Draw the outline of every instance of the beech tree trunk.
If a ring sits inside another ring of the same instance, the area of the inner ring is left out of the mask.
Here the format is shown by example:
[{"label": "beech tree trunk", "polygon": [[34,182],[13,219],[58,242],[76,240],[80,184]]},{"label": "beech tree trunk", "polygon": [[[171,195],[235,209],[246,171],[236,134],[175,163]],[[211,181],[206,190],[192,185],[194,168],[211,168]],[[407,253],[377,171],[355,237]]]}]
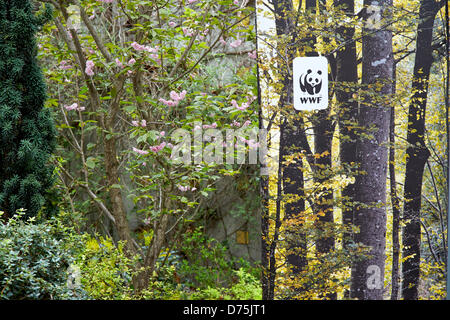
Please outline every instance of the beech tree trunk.
[{"label": "beech tree trunk", "polygon": [[[392,211],[393,218],[392,229],[392,260],[391,283],[392,288],[391,293],[391,300],[398,300],[399,284],[399,266],[400,244],[399,240],[400,220],[400,202],[397,193],[397,185],[395,173],[395,110],[393,105],[390,113],[391,115],[389,133],[389,140],[390,144],[389,149],[389,165],[390,187],[390,192]],[[393,95],[396,91],[396,66],[394,63],[393,72]]]},{"label": "beech tree trunk", "polygon": [[[358,80],[357,69],[356,43],[353,39],[355,32],[354,27],[342,27],[338,29],[338,33],[347,44],[340,50],[336,54],[337,69],[336,76],[337,87],[336,92],[336,99],[339,107],[338,118],[340,137],[340,159],[341,165],[349,167],[352,163],[357,163],[356,152],[356,141],[357,137],[354,129],[357,124],[358,105],[357,101],[353,96],[356,92],[356,88],[351,89],[347,92],[343,89],[353,84],[356,85]],[[341,196],[343,204],[342,213],[343,225],[349,229],[353,223],[353,203],[355,191],[354,184],[350,184],[343,188]],[[335,6],[344,6],[345,13],[350,17],[354,15],[354,0],[335,0]],[[346,248],[353,236],[351,232],[345,232],[343,242],[344,248]]]},{"label": "beech tree trunk", "polygon": [[[282,182],[283,198],[287,195],[294,195],[300,197],[295,201],[286,203],[284,207],[284,222],[297,218],[299,214],[305,210],[305,200],[303,196],[304,181],[303,180],[302,161],[299,157],[295,162],[285,166],[282,166],[282,161],[278,162],[282,169]],[[301,230],[299,224],[294,224],[295,228],[286,228],[286,236],[287,262],[291,269],[293,274],[297,274],[303,269],[306,264],[306,236]],[[288,113],[284,122],[280,129],[280,159],[284,161],[284,156],[291,153],[300,152],[302,149],[299,136],[303,129],[301,115]],[[293,11],[293,5],[291,0],[275,0],[273,2],[277,35],[289,35],[291,44],[294,40],[294,26],[290,15]],[[283,66],[284,86],[280,104],[283,108],[288,106],[291,107],[293,103],[293,99],[292,95],[293,89],[292,75],[289,72],[290,66]],[[280,49],[287,52],[288,60],[291,64],[295,56],[293,47]],[[292,109],[293,113],[297,111]]]},{"label": "beech tree trunk", "polygon": [[392,0],[365,0],[363,5],[374,9],[365,11],[363,15],[365,25],[363,29],[364,35],[362,42],[362,84],[374,89],[376,83],[382,83],[379,90],[371,94],[365,93],[361,98],[359,117],[359,125],[363,128],[370,129],[367,138],[361,137],[357,140],[357,155],[360,168],[364,173],[357,175],[355,185],[355,199],[358,203],[355,213],[354,220],[355,225],[359,227],[359,233],[354,234],[356,242],[361,243],[369,248],[370,257],[355,262],[352,268],[351,296],[361,300],[381,300],[383,296],[385,260],[386,214],[385,208],[386,200],[386,186],[388,151],[387,146],[388,140],[390,111],[389,106],[389,96],[392,92],[392,84],[391,84],[393,63],[392,48],[392,34],[390,30],[379,27],[390,20],[390,12],[392,5]]},{"label": "beech tree trunk", "polygon": [[[326,173],[326,170],[331,168],[332,162],[331,154],[332,140],[334,128],[331,118],[329,116],[329,109],[317,111],[317,118],[314,127],[314,152],[321,155],[315,162],[318,172],[318,176],[314,180],[319,183],[323,183],[330,178]],[[316,225],[318,232],[324,233],[325,230],[330,228],[330,224],[334,222],[333,205],[333,190],[329,189],[325,189],[323,194],[314,205],[315,213],[319,215]],[[325,236],[327,235],[322,234],[316,244],[316,249],[319,254],[323,253],[327,253],[335,249],[335,240],[333,235]]]},{"label": "beech tree trunk", "polygon": [[419,22],[417,30],[416,50],[413,75],[412,92],[412,97],[409,105],[407,139],[408,145],[407,152],[404,189],[403,219],[405,223],[402,235],[403,247],[402,258],[410,257],[402,262],[402,299],[407,300],[417,300],[420,274],[420,264],[421,228],[420,219],[422,182],[425,165],[430,153],[426,146],[424,137],[425,128],[426,103],[428,91],[428,83],[432,61],[432,35],[435,16],[440,6],[435,1],[421,0],[419,12]]},{"label": "beech tree trunk", "polygon": [[[292,196],[299,197],[294,201],[285,202],[284,211],[285,216],[283,220],[286,225],[286,231],[287,261],[294,275],[298,274],[305,267],[307,262],[306,257],[306,236],[301,227],[298,219],[305,210],[304,187],[304,180],[302,168],[302,159],[299,157],[296,161],[282,167],[283,197]],[[299,144],[299,132],[302,128],[301,123],[295,119],[292,121],[287,121],[281,130],[280,137],[282,141],[283,151],[280,150],[280,156],[284,156],[290,153],[301,152],[301,147]],[[291,225],[289,221],[296,221]]]}]

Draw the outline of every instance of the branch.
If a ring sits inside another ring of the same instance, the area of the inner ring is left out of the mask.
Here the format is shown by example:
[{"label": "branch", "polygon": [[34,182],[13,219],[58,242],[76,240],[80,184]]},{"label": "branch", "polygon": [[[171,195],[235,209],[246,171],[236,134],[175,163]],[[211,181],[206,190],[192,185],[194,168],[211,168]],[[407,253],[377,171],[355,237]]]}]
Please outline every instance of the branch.
[{"label": "branch", "polygon": [[100,39],[100,38],[97,33],[89,19],[86,12],[78,0],[74,0],[75,4],[77,4],[80,10],[81,17],[86,26],[91,34],[100,51],[105,58],[108,63],[111,63],[113,60],[111,55]]}]

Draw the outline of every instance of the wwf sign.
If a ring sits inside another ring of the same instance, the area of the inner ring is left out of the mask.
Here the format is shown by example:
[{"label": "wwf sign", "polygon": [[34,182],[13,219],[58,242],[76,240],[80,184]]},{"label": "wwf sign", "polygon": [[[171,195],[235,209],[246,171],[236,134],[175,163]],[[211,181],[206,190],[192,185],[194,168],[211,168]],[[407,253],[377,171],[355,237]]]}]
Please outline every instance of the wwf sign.
[{"label": "wwf sign", "polygon": [[293,60],[293,73],[294,107],[297,110],[306,110],[325,109],[328,105],[328,62],[326,57],[318,56],[320,57],[298,57]]}]

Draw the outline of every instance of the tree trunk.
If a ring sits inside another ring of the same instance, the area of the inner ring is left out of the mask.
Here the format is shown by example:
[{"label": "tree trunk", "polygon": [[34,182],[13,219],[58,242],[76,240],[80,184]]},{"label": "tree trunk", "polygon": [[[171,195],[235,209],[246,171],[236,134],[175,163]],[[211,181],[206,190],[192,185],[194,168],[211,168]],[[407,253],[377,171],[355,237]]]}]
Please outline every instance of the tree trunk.
[{"label": "tree trunk", "polygon": [[120,188],[115,187],[119,182],[118,162],[116,158],[117,155],[116,150],[115,140],[114,136],[109,139],[105,137],[104,139],[105,151],[105,166],[110,199],[112,206],[112,213],[114,217],[116,230],[120,240],[122,241],[126,241],[125,248],[128,254],[134,254],[134,248],[132,244],[132,239],[130,234],[130,230]]},{"label": "tree trunk", "polygon": [[425,129],[426,102],[428,90],[428,83],[432,61],[432,35],[435,16],[439,8],[435,1],[422,0],[419,11],[419,24],[417,29],[416,50],[413,77],[411,101],[409,105],[407,139],[408,145],[405,175],[404,194],[403,217],[405,224],[402,235],[403,245],[402,258],[409,258],[402,263],[402,298],[406,300],[417,300],[420,271],[420,260],[421,232],[420,217],[422,181],[425,164],[430,154],[426,146],[424,137]]},{"label": "tree trunk", "polygon": [[[398,300],[399,282],[399,262],[400,246],[399,239],[400,217],[400,205],[396,187],[395,164],[395,109],[392,105],[390,113],[391,119],[390,117],[389,140],[390,144],[389,149],[389,166],[390,188],[390,194],[392,209],[393,220],[392,229],[392,261],[391,284],[392,288],[391,293],[391,300]],[[394,63],[393,72],[393,85],[392,90],[394,96],[396,91],[396,66]]]},{"label": "tree trunk", "polygon": [[[284,209],[284,222],[288,222],[297,218],[305,209],[305,200],[303,196],[303,190],[304,184],[301,158],[299,157],[295,162],[282,167],[282,173],[283,197],[290,195],[294,195],[299,198],[292,202],[286,203]],[[306,266],[306,235],[301,230],[301,225],[294,223],[292,228],[286,228],[286,240],[287,262],[290,267],[293,274],[297,274]],[[299,136],[303,128],[301,115],[295,114],[285,120],[280,129],[280,159],[279,164],[281,167],[285,155],[301,151],[302,147]],[[293,13],[293,5],[291,0],[279,0],[273,2],[277,35],[289,35],[291,45],[294,41],[294,27],[290,13]],[[292,74],[289,73],[290,66],[283,66],[284,87],[280,99],[281,100],[280,107],[292,106],[293,99],[292,95],[293,89]],[[288,48],[279,48],[287,51],[288,60],[291,65],[295,55],[294,49],[292,45]]]},{"label": "tree trunk", "polygon": [[[315,182],[319,183],[323,183],[330,178],[326,172],[331,168],[332,162],[331,154],[332,140],[334,128],[332,121],[329,116],[329,109],[317,111],[317,118],[314,125],[314,153],[322,155],[315,160],[316,172]],[[325,193],[318,199],[314,206],[315,212],[318,216],[318,220],[316,224],[317,231],[321,233],[330,228],[330,224],[334,222],[333,209],[333,189],[326,189],[321,191]],[[316,244],[316,249],[319,254],[327,253],[334,250],[335,244],[334,236],[321,234]]]},{"label": "tree trunk", "polygon": [[357,154],[360,170],[364,172],[356,177],[355,190],[355,199],[358,203],[354,218],[355,225],[359,227],[359,232],[355,236],[356,242],[361,243],[369,248],[369,257],[355,262],[352,269],[351,296],[361,300],[381,300],[383,295],[385,252],[386,220],[385,204],[386,200],[386,185],[388,152],[387,147],[389,128],[389,96],[393,90],[391,85],[393,63],[392,48],[392,34],[390,30],[382,29],[375,23],[369,23],[381,16],[384,25],[389,18],[393,0],[383,0],[379,1],[365,0],[364,5],[375,9],[366,11],[363,16],[366,25],[363,30],[364,34],[362,46],[362,84],[369,88],[378,83],[382,83],[380,89],[370,95],[365,93],[360,106],[359,123],[361,128],[372,129],[367,138],[358,138],[357,143]]},{"label": "tree trunk", "polygon": [[[304,187],[303,168],[302,160],[299,156],[295,161],[287,165],[283,166],[282,178],[283,186],[283,194],[284,200],[290,196],[294,196],[298,199],[286,202],[284,208],[284,213],[285,231],[287,255],[287,262],[291,269],[293,275],[298,275],[304,268],[307,262],[306,257],[306,234],[302,231],[301,217],[305,209]],[[294,119],[286,122],[280,132],[280,138],[283,142],[283,149],[279,155],[284,157],[290,153],[300,152],[301,148],[298,144],[300,140],[299,136],[299,131],[303,129],[298,119]]]},{"label": "tree trunk", "polygon": [[[260,179],[261,215],[260,213],[261,229],[261,276],[262,298],[264,300],[269,300],[269,258],[269,241],[268,237],[269,233],[269,179],[268,175],[261,174]],[[258,112],[259,124],[259,129],[265,129],[261,99],[261,89],[259,63],[259,59],[257,59],[256,69],[258,94],[257,96],[259,108]],[[260,166],[261,172],[268,169],[262,159],[260,159]],[[255,20],[256,35],[258,35],[258,26]],[[258,52],[258,41],[256,41],[256,52]]]},{"label": "tree trunk", "polygon": [[[356,141],[357,137],[354,129],[357,124],[358,105],[356,100],[352,97],[356,90],[353,86],[347,93],[344,89],[351,85],[356,85],[358,80],[357,69],[356,43],[353,39],[356,30],[352,27],[340,27],[338,32],[342,38],[347,44],[340,50],[336,54],[337,67],[336,80],[337,83],[336,96],[337,103],[339,107],[338,118],[340,137],[340,161],[342,166],[349,166],[357,162],[356,153]],[[343,188],[341,196],[343,204],[342,213],[343,224],[349,231],[353,223],[353,203],[355,191],[354,184],[350,184]],[[350,17],[354,15],[354,0],[335,0],[335,6],[344,6],[345,13]],[[347,248],[353,235],[350,231],[344,233],[343,246]]]}]

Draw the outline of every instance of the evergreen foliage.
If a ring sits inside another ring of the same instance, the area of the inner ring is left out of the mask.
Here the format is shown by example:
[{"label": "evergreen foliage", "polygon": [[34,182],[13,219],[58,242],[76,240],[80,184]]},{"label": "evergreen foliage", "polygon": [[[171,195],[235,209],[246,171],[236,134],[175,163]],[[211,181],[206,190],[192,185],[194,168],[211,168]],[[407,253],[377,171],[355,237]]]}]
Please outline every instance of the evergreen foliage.
[{"label": "evergreen foliage", "polygon": [[35,216],[45,203],[45,194],[52,184],[53,166],[48,164],[49,157],[54,149],[56,132],[49,110],[44,108],[44,103],[46,99],[46,90],[41,71],[36,58],[37,49],[35,37],[36,32],[49,15],[48,9],[42,16],[34,16],[30,0],[7,0],[0,2],[0,147],[0,210],[5,211],[7,217],[12,215],[18,209],[23,208],[27,210],[26,216]]}]

